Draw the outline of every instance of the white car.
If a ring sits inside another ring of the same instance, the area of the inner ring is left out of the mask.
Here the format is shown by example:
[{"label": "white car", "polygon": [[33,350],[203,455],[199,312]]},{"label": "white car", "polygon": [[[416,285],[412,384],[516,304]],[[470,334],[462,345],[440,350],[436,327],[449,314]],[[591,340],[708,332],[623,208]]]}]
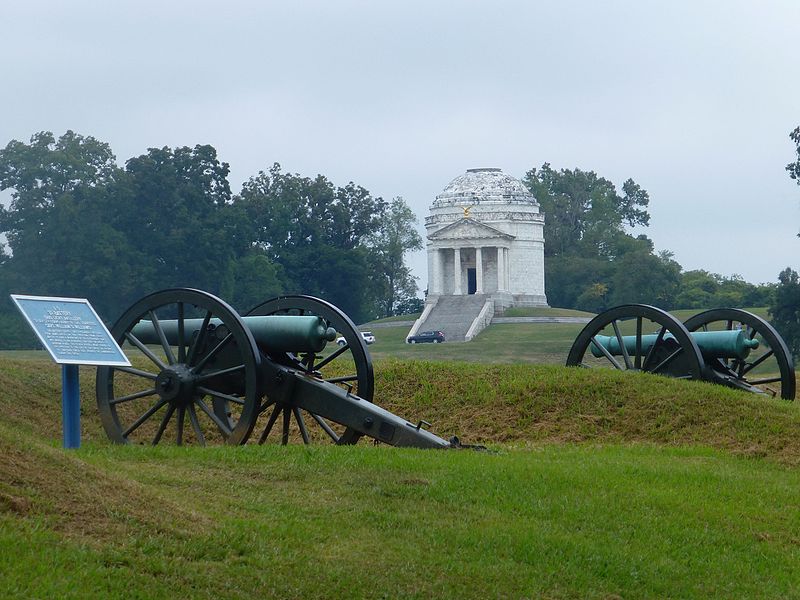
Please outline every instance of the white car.
[{"label": "white car", "polygon": [[[374,334],[369,331],[364,331],[359,333],[361,333],[362,337],[367,345],[373,344],[376,340]],[[336,344],[340,346],[346,345],[346,341],[343,336],[339,336],[336,340]]]}]

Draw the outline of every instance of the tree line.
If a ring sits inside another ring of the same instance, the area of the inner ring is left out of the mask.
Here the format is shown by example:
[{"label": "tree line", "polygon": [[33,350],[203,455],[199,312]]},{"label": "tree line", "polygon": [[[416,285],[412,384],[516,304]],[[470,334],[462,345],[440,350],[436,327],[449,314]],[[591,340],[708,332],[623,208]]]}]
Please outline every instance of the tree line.
[{"label": "tree line", "polygon": [[10,205],[0,208],[0,230],[7,240],[0,253],[0,320],[5,332],[0,347],[13,347],[30,338],[7,297],[9,293],[87,297],[103,318],[112,322],[128,305],[149,292],[172,287],[196,287],[215,293],[242,311],[279,294],[302,293],[324,297],[358,321],[419,309],[416,281],[404,261],[405,252],[422,248],[413,213],[401,197],[386,201],[352,182],[339,187],[321,175],[311,178],[285,172],[278,163],[250,178],[238,194],[232,193],[228,180],[229,164],[220,161],[213,146],[152,148],[119,167],[109,144],[69,131],[57,139],[49,132],[35,133],[28,144],[14,140],[0,151],[0,189],[12,191]]},{"label": "tree line", "polygon": [[[31,338],[8,300],[8,292],[87,297],[105,319],[112,321],[128,305],[151,290],[187,286],[210,290],[243,311],[275,295],[300,292],[326,298],[358,321],[421,310],[417,284],[404,260],[406,252],[423,248],[413,213],[401,197],[386,201],[353,182],[339,187],[322,175],[311,178],[286,172],[277,163],[247,180],[236,195],[228,183],[229,165],[219,160],[213,146],[152,148],[119,167],[109,144],[69,131],[57,139],[49,132],[35,133],[28,144],[14,140],[0,151],[0,190],[11,190],[10,206],[0,208],[0,230],[8,240],[0,250],[0,347],[17,347]],[[800,350],[800,277],[789,268],[780,274],[778,284],[750,284],[737,275],[726,277],[702,270],[684,271],[668,251],[656,252],[648,236],[629,234],[626,228],[649,225],[649,193],[630,178],[618,190],[613,183],[592,171],[555,169],[547,163],[526,173],[523,181],[540,203],[545,216],[545,272],[549,304],[598,312],[622,303],[642,302],[668,309],[769,305],[781,332]],[[790,134],[798,149],[798,159],[785,168],[800,184],[800,127]]]},{"label": "tree line", "polygon": [[739,275],[727,277],[701,270],[684,271],[668,251],[655,252],[652,241],[645,235],[632,236],[625,228],[649,225],[649,194],[631,178],[624,182],[620,191],[613,183],[591,171],[563,169],[556,170],[546,163],[542,167],[529,170],[523,180],[539,202],[545,215],[545,275],[548,300],[551,305],[597,312],[625,303],[647,303],[666,309],[726,306],[765,306],[771,301],[775,286],[746,283]]}]

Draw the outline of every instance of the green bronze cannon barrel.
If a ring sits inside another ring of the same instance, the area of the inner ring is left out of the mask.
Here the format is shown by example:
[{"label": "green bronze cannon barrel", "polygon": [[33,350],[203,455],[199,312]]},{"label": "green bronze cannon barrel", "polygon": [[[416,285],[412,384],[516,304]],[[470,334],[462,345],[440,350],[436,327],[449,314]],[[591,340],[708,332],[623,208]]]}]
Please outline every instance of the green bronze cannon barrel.
[{"label": "green bronze cannon barrel", "polygon": [[[246,316],[242,319],[258,345],[263,351],[292,352],[320,352],[328,341],[333,341],[336,336],[336,329],[326,326],[325,321],[315,316],[269,315],[267,316]],[[152,322],[143,320],[132,328],[131,333],[143,344],[160,344],[159,336]],[[177,345],[179,337],[179,322],[175,320],[158,321],[169,345]],[[184,319],[184,338],[188,344],[203,325],[203,319]],[[215,336],[220,339],[226,334],[225,327],[219,319],[211,319],[208,324],[208,329],[216,331]]]},{"label": "green bronze cannon barrel", "polygon": [[[733,358],[746,359],[751,349],[757,349],[759,344],[758,340],[749,338],[744,330],[727,330],[723,331],[704,331],[692,332],[691,335],[705,359],[714,358]],[[592,338],[612,355],[621,355],[622,351],[617,337],[611,336],[598,335]],[[641,335],[641,352],[646,353],[651,348],[658,338],[657,334]],[[636,351],[636,336],[621,336],[628,354],[633,355]],[[603,351],[592,343],[591,350],[593,355],[598,358],[603,356]],[[674,340],[672,334],[668,333],[663,336],[664,341]]]}]

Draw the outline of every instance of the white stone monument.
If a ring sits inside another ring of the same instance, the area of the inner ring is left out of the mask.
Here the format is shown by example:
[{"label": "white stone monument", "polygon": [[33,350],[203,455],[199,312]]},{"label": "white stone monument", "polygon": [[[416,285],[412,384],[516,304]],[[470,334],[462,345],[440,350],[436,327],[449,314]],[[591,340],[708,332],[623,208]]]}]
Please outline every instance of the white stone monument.
[{"label": "white stone monument", "polygon": [[547,306],[544,276],[544,215],[540,213],[538,202],[521,182],[496,168],[471,169],[452,180],[435,199],[426,218],[428,269],[428,302],[436,302],[448,296],[485,295],[494,302],[494,308],[499,311],[512,306]]},{"label": "white stone monument", "polygon": [[424,330],[443,331],[447,341],[469,341],[490,323],[495,313],[516,306],[547,306],[544,276],[544,215],[540,213],[538,202],[521,182],[496,168],[471,169],[451,181],[435,199],[425,220],[427,233],[428,287],[424,310],[407,335],[407,341],[415,342],[417,332]]}]

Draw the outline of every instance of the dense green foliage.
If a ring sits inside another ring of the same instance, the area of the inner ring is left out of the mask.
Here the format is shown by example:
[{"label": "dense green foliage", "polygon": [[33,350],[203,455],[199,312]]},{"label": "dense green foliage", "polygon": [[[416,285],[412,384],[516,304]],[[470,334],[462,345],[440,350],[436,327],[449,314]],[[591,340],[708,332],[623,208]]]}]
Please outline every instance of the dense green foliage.
[{"label": "dense green foliage", "polygon": [[684,272],[669,251],[655,252],[652,242],[644,235],[633,236],[624,228],[649,225],[649,194],[631,179],[624,182],[621,195],[611,182],[591,171],[562,169],[558,172],[546,163],[540,169],[531,169],[523,180],[539,202],[545,215],[545,270],[548,300],[550,305],[596,312],[624,303],[648,303],[664,308],[701,308],[721,306],[764,306],[770,301],[774,286],[749,284],[736,274],[728,278],[701,270]]},{"label": "dense green foliage", "polygon": [[786,170],[789,172],[789,176],[796,181],[799,186],[800,184],[800,127],[796,127],[790,134],[790,137],[796,146],[796,160],[790,163],[786,166]]},{"label": "dense green foliage", "polygon": [[0,322],[11,326],[0,340],[0,347],[28,346],[32,341],[8,300],[8,292],[88,297],[104,319],[113,320],[127,305],[150,291],[179,286],[197,287],[220,295],[242,311],[281,293],[309,293],[328,299],[358,320],[396,314],[398,310],[415,309],[416,283],[404,261],[404,253],[421,247],[414,216],[400,197],[388,203],[353,183],[338,188],[321,175],[311,179],[282,172],[279,164],[247,181],[239,195],[233,194],[228,183],[229,165],[219,160],[213,146],[154,148],[118,167],[109,145],[69,131],[57,139],[49,132],[34,134],[29,144],[13,140],[0,153],[0,190],[11,190],[10,206],[0,208],[0,231],[7,236],[8,250],[0,247]]},{"label": "dense green foliage", "polygon": [[774,299],[769,308],[772,323],[780,333],[793,355],[800,358],[800,275],[791,268],[787,268],[779,274],[779,284],[775,290]]},{"label": "dense green foliage", "polygon": [[672,306],[680,284],[680,267],[668,253],[655,254],[651,241],[644,235],[634,237],[625,231],[625,227],[647,226],[650,218],[648,212],[649,194],[631,179],[625,181],[620,195],[613,183],[591,171],[562,169],[558,172],[546,163],[539,169],[531,169],[523,180],[539,202],[545,215],[545,263],[548,300],[551,305],[597,312],[614,305],[631,302],[647,302],[668,308]]}]

